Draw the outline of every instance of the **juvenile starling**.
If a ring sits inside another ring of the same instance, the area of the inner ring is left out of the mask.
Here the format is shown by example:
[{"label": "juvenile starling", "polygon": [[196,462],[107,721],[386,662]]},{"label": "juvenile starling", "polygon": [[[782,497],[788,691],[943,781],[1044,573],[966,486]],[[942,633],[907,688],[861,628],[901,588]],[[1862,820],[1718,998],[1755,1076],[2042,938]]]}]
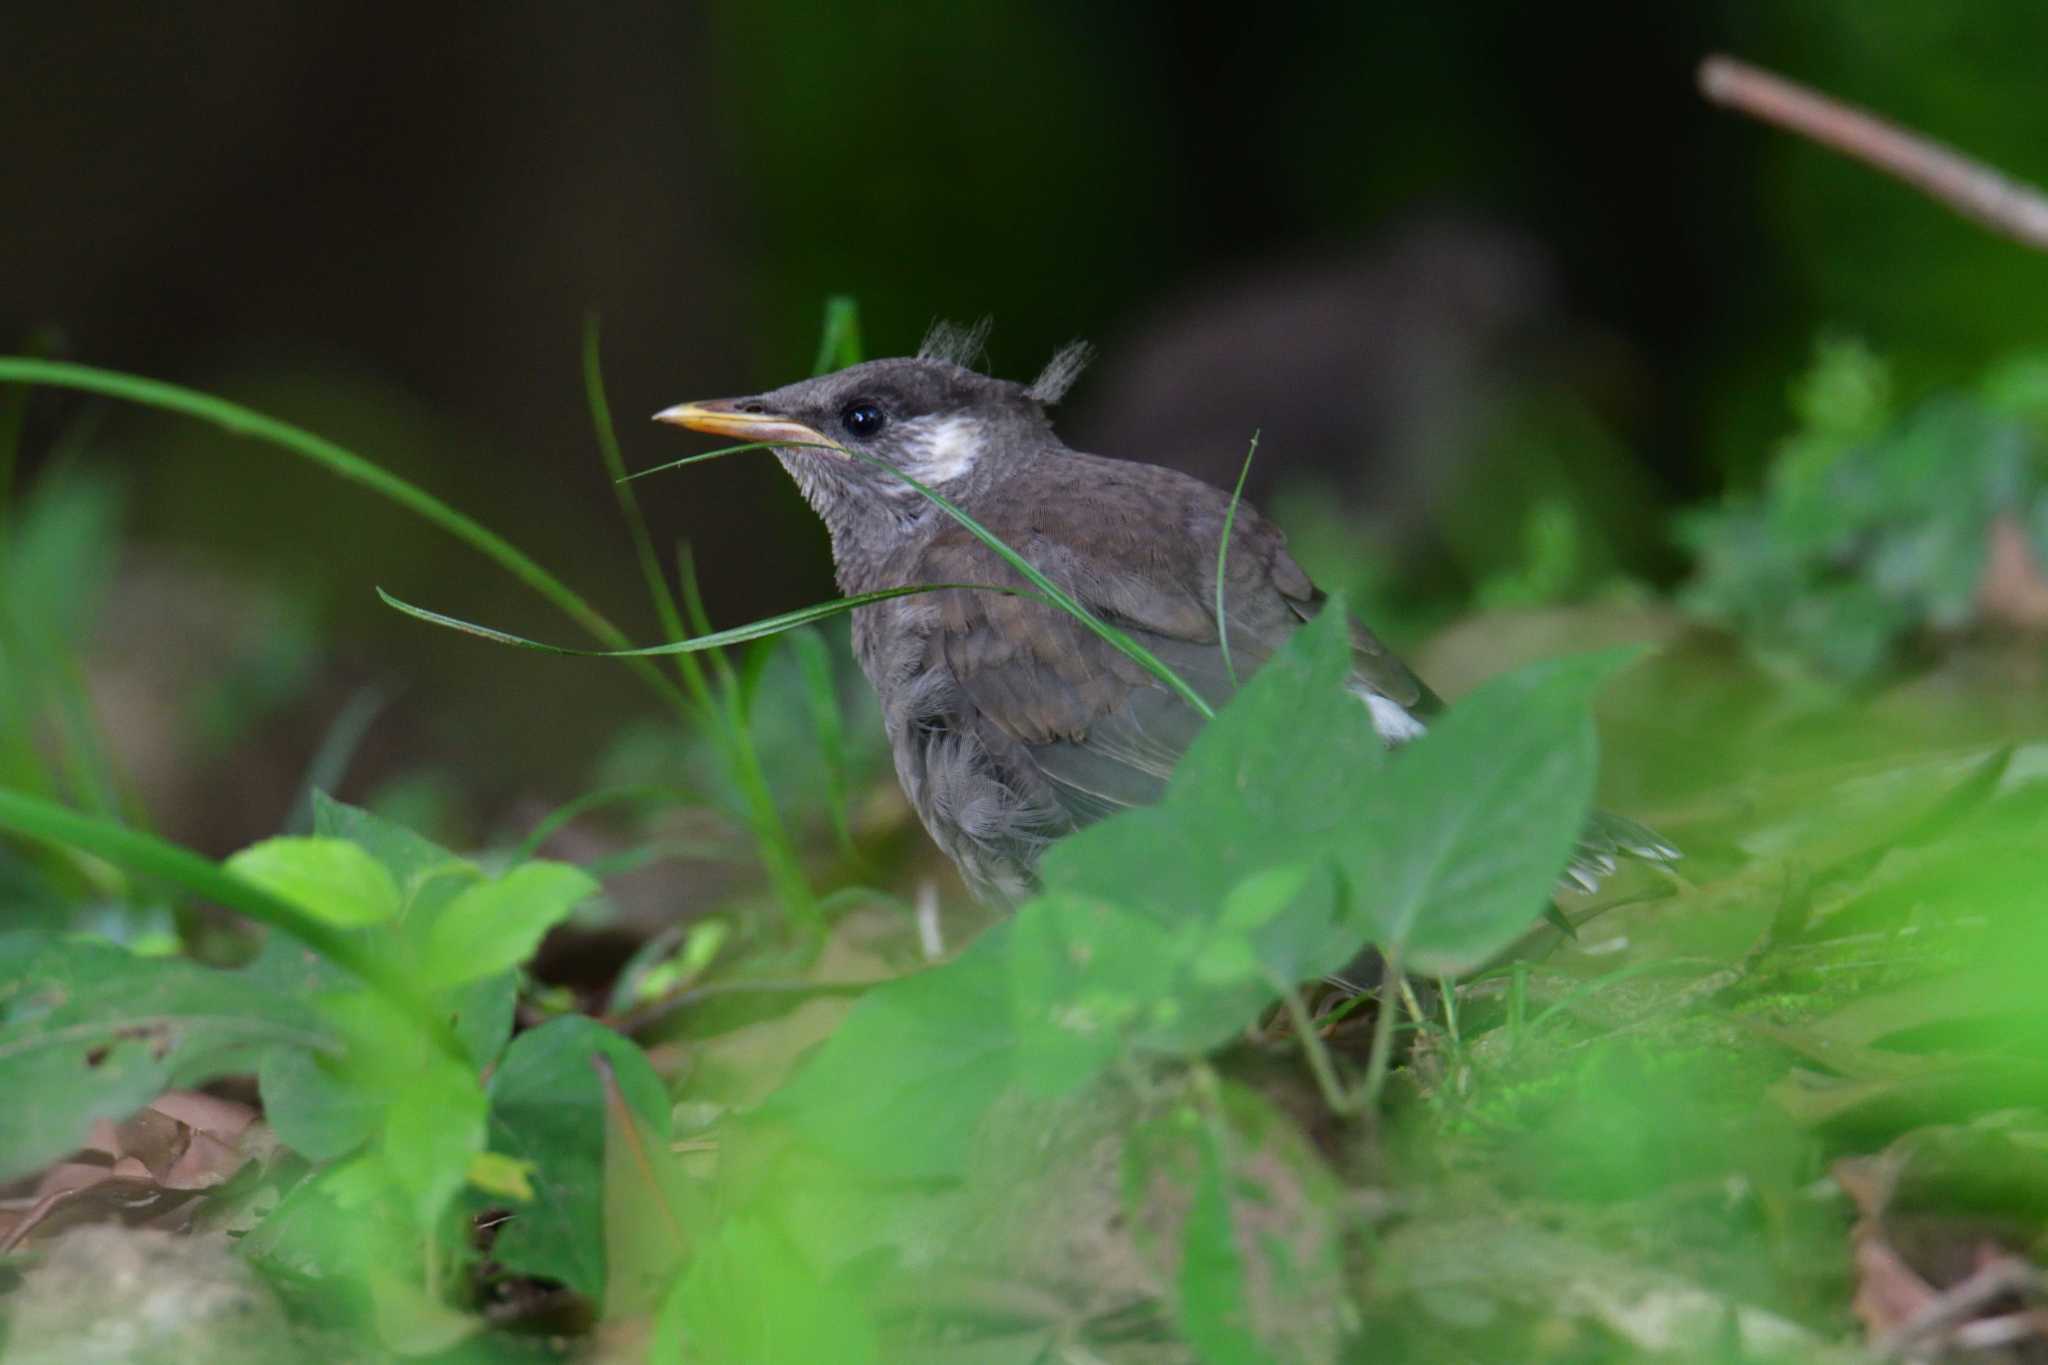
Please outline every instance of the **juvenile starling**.
[{"label": "juvenile starling", "polygon": [[[982,333],[938,327],[914,358],[880,359],[750,397],[676,405],[656,417],[691,430],[768,443],[827,527],[840,588],[849,595],[919,582],[1027,586],[1002,558],[899,478],[840,450],[870,454],[946,496],[1097,615],[1147,648],[1216,707],[1247,676],[1323,606],[1324,598],[1287,551],[1283,534],[1248,504],[1232,520],[1224,590],[1231,658],[1226,666],[1215,621],[1217,554],[1231,497],[1179,471],[1071,451],[1046,416],[1086,363],[1084,346],[1064,349],[1028,387],[970,369]],[[853,611],[852,640],[859,663],[878,694],[901,785],[926,828],[982,899],[1010,906],[1032,893],[1036,860],[1051,841],[1116,811],[1157,801],[1203,718],[1179,696],[1069,615],[1032,597],[949,589],[866,605]],[[1443,703],[1367,629],[1354,622],[1352,686],[1390,746],[1418,737]],[[1616,817],[1596,815],[1569,870],[1570,882],[1590,890],[1623,853],[1661,861],[1677,855],[1651,833]]]}]

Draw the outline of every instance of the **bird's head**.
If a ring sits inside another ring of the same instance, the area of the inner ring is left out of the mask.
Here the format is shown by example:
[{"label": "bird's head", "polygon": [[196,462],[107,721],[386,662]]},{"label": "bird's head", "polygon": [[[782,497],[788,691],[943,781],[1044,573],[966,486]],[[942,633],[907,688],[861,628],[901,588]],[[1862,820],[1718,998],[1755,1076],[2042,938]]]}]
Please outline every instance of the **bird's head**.
[{"label": "bird's head", "polygon": [[769,444],[817,511],[834,527],[879,515],[898,520],[920,515],[928,504],[892,468],[956,500],[993,485],[1018,464],[1057,447],[1044,408],[1063,394],[1085,359],[1084,351],[1071,346],[1030,386],[981,375],[965,363],[980,345],[979,333],[938,330],[915,357],[879,359],[752,396],[681,404],[656,414],[656,419],[697,431]]}]

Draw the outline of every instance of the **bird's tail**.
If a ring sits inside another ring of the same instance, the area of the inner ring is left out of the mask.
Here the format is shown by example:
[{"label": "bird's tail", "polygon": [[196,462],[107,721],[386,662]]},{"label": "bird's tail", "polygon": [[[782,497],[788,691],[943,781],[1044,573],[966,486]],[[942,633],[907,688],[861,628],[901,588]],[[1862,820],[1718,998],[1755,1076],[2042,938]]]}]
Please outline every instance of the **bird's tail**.
[{"label": "bird's tail", "polygon": [[1646,862],[1667,863],[1678,860],[1682,855],[1678,849],[1648,828],[1624,817],[1596,810],[1590,817],[1565,875],[1565,887],[1586,892],[1595,891],[1603,880],[1614,872],[1621,858],[1631,858]]}]

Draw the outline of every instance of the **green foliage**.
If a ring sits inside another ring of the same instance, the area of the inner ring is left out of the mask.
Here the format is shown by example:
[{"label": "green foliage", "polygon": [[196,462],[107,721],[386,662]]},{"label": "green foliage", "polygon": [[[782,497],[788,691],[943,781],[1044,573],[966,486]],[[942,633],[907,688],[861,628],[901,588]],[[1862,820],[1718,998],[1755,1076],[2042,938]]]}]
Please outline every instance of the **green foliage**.
[{"label": "green foliage", "polygon": [[1523,530],[1525,560],[1519,567],[1499,572],[1481,583],[1474,599],[1481,609],[1494,610],[1542,606],[1569,599],[1582,584],[1587,531],[1572,503],[1552,495],[1541,499],[1530,508]]},{"label": "green foliage", "polygon": [[[0,1082],[37,1102],[10,1107],[0,1143],[7,1176],[34,1169],[80,1145],[93,1118],[122,1118],[167,1089],[238,1073],[258,1075],[269,1123],[315,1169],[251,1243],[274,1265],[367,1286],[386,1340],[445,1343],[474,1329],[473,1321],[421,1296],[413,1272],[462,1253],[448,1218],[489,1137],[537,1170],[536,1223],[585,1216],[535,1254],[511,1237],[510,1266],[530,1256],[594,1293],[604,1283],[593,1212],[564,1192],[594,1193],[603,1132],[590,1054],[609,1054],[629,1096],[658,1134],[667,1128],[661,1087],[634,1046],[582,1019],[527,1035],[508,1053],[517,963],[530,956],[541,934],[597,888],[583,871],[532,860],[489,878],[480,867],[363,811],[316,796],[314,837],[268,839],[215,870],[135,836],[97,838],[103,852],[141,854],[156,868],[180,868],[191,883],[234,893],[315,946],[272,935],[257,963],[235,973],[136,955],[116,945],[21,931],[0,938]],[[495,1066],[498,1082],[487,1095],[479,1076]],[[564,1049],[574,1050],[579,1075],[563,1070]],[[416,1000],[444,1027],[424,1027]],[[564,1138],[563,1114],[584,1119]],[[336,1247],[336,1218],[350,1230]]]},{"label": "green foliage", "polygon": [[1481,687],[1438,723],[1426,741],[1403,747],[1365,814],[1369,850],[1361,861],[1371,889],[1362,896],[1383,944],[1402,950],[1413,966],[1436,975],[1470,970],[1503,948],[1539,915],[1587,821],[1597,764],[1597,748],[1589,708],[1594,690],[1633,654],[1622,650],[1531,666]]},{"label": "green foliage", "polygon": [[[746,981],[763,941],[730,906],[646,945],[612,987],[616,1009],[676,991],[685,1029],[654,1054],[574,1008],[567,990],[527,994],[521,967],[601,878],[533,855],[547,834],[596,808],[674,801],[673,746],[641,746],[657,766],[558,809],[508,858],[466,857],[361,808],[314,796],[309,828],[214,862],[38,794],[0,791],[0,824],[25,838],[0,865],[0,893],[59,916],[0,936],[0,1089],[35,1100],[0,1112],[0,1178],[32,1173],[170,1087],[253,1073],[282,1154],[238,1182],[259,1187],[238,1252],[289,1291],[295,1312],[395,1353],[498,1360],[537,1351],[489,1329],[489,1307],[558,1287],[612,1333],[651,1332],[655,1360],[1106,1360],[1163,1351],[1226,1365],[1271,1359],[1626,1358],[1735,1341],[1748,1358],[1820,1358],[1842,1330],[1844,1210],[1813,1195],[1830,1158],[1909,1135],[1920,1196],[2039,1213],[2038,1123],[1998,1111],[2038,1106],[2048,1019],[2034,982],[2045,953],[2035,868],[2048,805],[2038,744],[1912,760],[1861,753],[1857,770],[1750,775],[1681,816],[1699,851],[1681,879],[1640,876],[1583,909],[1580,941],[1463,981],[1533,928],[1588,817],[1597,765],[1590,700],[1629,655],[1583,654],[1512,671],[1465,697],[1422,738],[1390,754],[1350,694],[1348,613],[1334,600],[1206,726],[1158,806],[1108,819],[1048,853],[1043,892],[942,963],[866,986],[898,959],[867,953],[857,914],[831,938],[832,976],[798,985],[805,1018],[727,1032],[696,1005]],[[809,633],[721,653],[685,571],[678,601],[652,579],[696,741],[688,794],[749,825],[762,861],[795,856],[794,830],[854,853],[859,733],[842,728],[833,648]],[[1800,392],[1801,427],[1759,512],[1831,546],[1851,512],[1880,565],[1940,566],[1952,545],[1908,534],[1931,441],[1975,449],[1940,402],[1900,420],[1875,362],[1841,352]],[[88,875],[158,885],[270,926],[255,962],[234,972],[58,934]],[[2017,433],[2048,413],[2048,367],[2009,366],[1970,401]],[[1302,986],[1350,970],[1370,947],[1390,974],[1369,1030]],[[1578,572],[1562,522],[1536,535],[1521,590],[1540,597]],[[857,345],[849,314],[826,346],[835,360]],[[607,439],[592,333],[585,359]],[[810,895],[794,861],[777,890]],[[833,1027],[830,995],[860,996]]]},{"label": "green foliage", "polygon": [[334,1030],[301,996],[267,988],[248,974],[218,971],[175,960],[143,958],[113,943],[66,939],[35,930],[0,934],[0,1087],[20,1101],[0,1108],[0,1180],[34,1171],[83,1145],[92,1119],[123,1119],[166,1089],[255,1070],[264,1056],[278,1047],[331,1056],[342,1046]]},{"label": "green foliage", "polygon": [[792,1081],[766,1103],[764,1115],[799,1131],[829,1135],[834,1160],[879,1179],[912,1181],[958,1179],[964,1174],[977,1123],[1010,1082],[1017,1044],[1015,1027],[1007,1012],[989,1006],[1007,992],[1009,927],[997,926],[943,968],[894,980],[872,991]]},{"label": "green foliage", "polygon": [[1887,365],[1859,342],[1824,341],[1806,377],[1793,389],[1794,431],[1780,446],[1762,493],[1730,497],[1721,507],[1694,512],[1681,523],[1681,538],[1699,555],[1699,572],[1680,600],[1694,613],[1739,629],[1764,658],[1851,683],[1869,682],[1903,666],[1913,645],[1933,632],[1954,632],[1977,622],[1995,523],[2006,518],[2022,531],[2039,567],[2048,555],[2048,360],[2024,354],[1990,370],[1971,387],[1942,391],[1907,407],[1899,405]]},{"label": "green foliage", "polygon": [[[0,785],[120,821],[137,815],[110,758],[77,655],[97,619],[112,572],[123,503],[114,485],[73,472],[45,478],[26,497],[16,498],[0,473]],[[0,887],[13,927],[85,928],[137,945],[163,949],[175,946],[166,906],[146,889],[123,885],[56,844],[31,851],[0,847]],[[9,412],[0,416],[0,471],[11,471],[25,391],[3,388]]]},{"label": "green foliage", "polygon": [[506,1051],[488,1086],[490,1149],[532,1165],[534,1198],[521,1206],[492,1246],[492,1258],[509,1272],[551,1278],[601,1300],[606,1282],[606,1231],[602,1223],[607,1101],[595,1057],[608,1059],[622,1096],[653,1141],[667,1142],[670,1111],[664,1087],[637,1046],[586,1018],[570,1015],[520,1035]]},{"label": "green foliage", "polygon": [[862,1365],[884,1359],[871,1318],[856,1298],[827,1282],[786,1235],[764,1220],[741,1215],[725,1224],[676,1285],[663,1310],[656,1337],[656,1358],[758,1362],[762,1365],[803,1365],[824,1359]]},{"label": "green foliage", "polygon": [[402,906],[397,884],[384,866],[358,846],[340,839],[280,837],[261,842],[235,855],[226,865],[228,871],[279,896],[310,916],[340,928],[365,927],[398,918]]},{"label": "green foliage", "polygon": [[1212,1365],[1256,1365],[1268,1357],[1249,1323],[1244,1269],[1231,1214],[1232,1197],[1220,1137],[1207,1127],[1194,1128],[1194,1144],[1199,1154],[1193,1201],[1187,1220],[1178,1289],[1183,1330]]}]

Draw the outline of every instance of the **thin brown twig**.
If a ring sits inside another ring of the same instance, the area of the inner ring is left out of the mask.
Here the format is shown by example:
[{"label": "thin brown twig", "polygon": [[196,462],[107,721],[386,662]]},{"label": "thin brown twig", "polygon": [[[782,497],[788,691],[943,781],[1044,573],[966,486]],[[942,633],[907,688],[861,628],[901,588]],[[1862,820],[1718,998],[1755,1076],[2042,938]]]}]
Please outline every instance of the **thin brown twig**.
[{"label": "thin brown twig", "polygon": [[2010,178],[1952,148],[1761,69],[1719,54],[1702,62],[1697,80],[1705,98],[1813,140],[1906,182],[1960,214],[2035,249],[2048,252],[2048,197],[2035,187]]},{"label": "thin brown twig", "polygon": [[[2043,1290],[2043,1276],[2032,1264],[2016,1256],[1998,1256],[1932,1299],[1874,1346],[1882,1359],[1899,1359],[1916,1353],[1916,1349],[1962,1333],[1981,1310],[2008,1296],[2039,1296]],[[2015,1340],[2038,1334],[2039,1324],[2031,1314],[2013,1314],[1989,1321],[2000,1323],[1993,1335],[2011,1331],[2019,1333]],[[2006,1339],[2001,1335],[1986,1345],[2004,1344]]]}]

